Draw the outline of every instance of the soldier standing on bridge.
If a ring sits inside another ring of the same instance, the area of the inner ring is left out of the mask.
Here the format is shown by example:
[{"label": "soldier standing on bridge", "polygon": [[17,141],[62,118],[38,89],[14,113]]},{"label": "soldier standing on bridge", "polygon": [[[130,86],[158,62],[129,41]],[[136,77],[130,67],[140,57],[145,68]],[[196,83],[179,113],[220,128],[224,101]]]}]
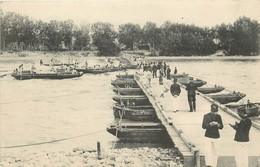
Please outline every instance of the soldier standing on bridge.
[{"label": "soldier standing on bridge", "polygon": [[236,155],[235,160],[236,158],[237,167],[247,167],[248,165],[248,147],[247,145],[249,141],[249,133],[252,123],[247,114],[245,113],[238,113],[241,118],[242,118],[240,122],[236,122],[234,126],[230,124],[231,127],[236,130],[235,139],[233,140],[237,141],[236,149]]},{"label": "soldier standing on bridge", "polygon": [[218,138],[220,138],[219,129],[223,129],[223,125],[221,116],[218,113],[217,115],[218,110],[218,106],[216,104],[212,104],[211,107],[211,112],[209,113],[204,115],[202,126],[203,129],[206,129],[205,136],[205,156],[206,164],[209,166],[217,167],[218,151]]},{"label": "soldier standing on bridge", "polygon": [[177,78],[174,78],[174,83],[171,85],[170,90],[171,93],[173,97],[173,111],[176,112],[179,110],[178,105],[178,101],[177,103],[176,98],[180,95],[181,91],[180,87],[177,83]]},{"label": "soldier standing on bridge", "polygon": [[188,95],[188,101],[190,109],[190,112],[196,111],[196,93],[195,91],[197,90],[197,86],[196,85],[193,81],[194,80],[190,80],[189,84],[186,86],[186,88]]}]

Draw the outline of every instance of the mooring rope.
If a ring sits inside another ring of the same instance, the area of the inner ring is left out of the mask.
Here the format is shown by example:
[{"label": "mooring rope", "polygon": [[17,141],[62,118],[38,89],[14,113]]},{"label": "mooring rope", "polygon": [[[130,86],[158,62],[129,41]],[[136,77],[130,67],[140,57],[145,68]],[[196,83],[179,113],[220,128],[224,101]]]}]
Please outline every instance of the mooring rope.
[{"label": "mooring rope", "polygon": [[91,135],[105,131],[106,130],[100,130],[98,131],[97,131],[90,133],[85,134],[71,137],[59,139],[49,141],[41,142],[34,143],[28,144],[17,145],[11,146],[0,147],[0,149],[16,148],[21,147],[25,147],[38,145],[47,144],[58,142],[59,142],[72,139],[77,138],[78,138]]}]

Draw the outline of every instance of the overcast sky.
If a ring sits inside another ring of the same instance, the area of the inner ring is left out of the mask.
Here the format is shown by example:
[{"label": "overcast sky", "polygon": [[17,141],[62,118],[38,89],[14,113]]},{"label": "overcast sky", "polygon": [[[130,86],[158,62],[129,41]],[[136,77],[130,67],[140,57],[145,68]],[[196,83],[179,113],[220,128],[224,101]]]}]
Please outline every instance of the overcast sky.
[{"label": "overcast sky", "polygon": [[158,26],[162,25],[165,21],[168,21],[188,24],[192,24],[203,27],[206,26],[210,27],[224,23],[232,23],[237,20],[241,16],[245,16],[258,21],[260,24],[260,0],[100,0],[74,1],[70,0],[64,1],[52,1],[23,1],[1,2],[1,9],[5,12],[16,12],[30,17],[34,19],[48,21],[56,19],[57,20],[63,20],[72,19],[76,24],[93,23],[99,21],[112,23],[116,26],[130,22],[139,24],[142,26],[148,21],[156,22]]}]

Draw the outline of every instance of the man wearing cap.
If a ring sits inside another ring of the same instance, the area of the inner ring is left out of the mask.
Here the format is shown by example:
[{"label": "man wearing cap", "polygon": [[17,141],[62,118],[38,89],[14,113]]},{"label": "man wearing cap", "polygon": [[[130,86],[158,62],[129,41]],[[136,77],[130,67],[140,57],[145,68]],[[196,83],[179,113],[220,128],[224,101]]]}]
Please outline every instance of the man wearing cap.
[{"label": "man wearing cap", "polygon": [[180,87],[177,83],[177,78],[174,78],[174,83],[171,85],[170,90],[171,93],[174,99],[173,100],[173,110],[174,112],[178,111],[179,107],[178,109],[178,101],[177,103],[176,98],[180,95],[181,91]]},{"label": "man wearing cap", "polygon": [[197,87],[195,83],[194,84],[193,80],[190,80],[189,84],[186,86],[186,88],[188,95],[188,101],[190,109],[190,112],[196,111],[196,93]]},{"label": "man wearing cap", "polygon": [[236,149],[236,155],[235,160],[236,158],[237,167],[247,167],[248,165],[248,149],[247,145],[249,141],[249,133],[252,123],[247,114],[245,113],[239,113],[240,118],[241,116],[241,120],[239,123],[237,122],[233,125],[230,124],[231,127],[236,130],[236,132],[234,140],[237,141]]},{"label": "man wearing cap", "polygon": [[218,110],[218,106],[216,104],[212,104],[211,107],[211,112],[207,114],[204,115],[202,126],[203,129],[206,129],[205,136],[205,154],[206,164],[209,166],[217,167],[218,151],[218,138],[220,138],[219,129],[223,129],[223,125],[221,116],[218,113],[217,115]]}]

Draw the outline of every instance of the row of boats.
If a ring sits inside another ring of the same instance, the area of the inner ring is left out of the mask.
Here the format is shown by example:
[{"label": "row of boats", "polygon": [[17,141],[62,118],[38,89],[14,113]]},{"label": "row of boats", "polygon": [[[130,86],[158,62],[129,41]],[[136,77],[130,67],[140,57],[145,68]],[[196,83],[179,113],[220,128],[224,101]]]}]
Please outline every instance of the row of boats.
[{"label": "row of boats", "polygon": [[113,101],[117,102],[113,107],[113,114],[115,118],[114,122],[111,123],[107,129],[107,131],[120,139],[120,141],[129,142],[160,142],[169,143],[169,137],[167,132],[165,128],[161,123],[157,117],[155,110],[144,93],[135,80],[133,75],[117,75],[117,79],[114,80],[110,83],[114,86],[113,90],[117,95],[113,97]]},{"label": "row of boats", "polygon": [[[252,103],[248,101],[246,104],[235,104],[242,99],[246,96],[246,94],[234,91],[230,93],[218,93],[221,92],[226,89],[225,88],[221,86],[217,86],[217,85],[209,87],[210,86],[204,86],[208,82],[198,79],[194,80],[193,79],[193,77],[189,77],[187,76],[182,78],[181,78],[177,81],[181,84],[187,86],[187,85],[191,79],[194,82],[198,88],[198,92],[199,92],[214,100],[215,101],[219,102],[219,103],[224,105],[228,108],[238,113],[247,113],[249,117],[256,117],[260,115],[260,110],[259,112],[260,104],[260,103]],[[229,104],[233,102],[234,104]]]},{"label": "row of boats", "polygon": [[[17,71],[19,70],[14,71],[11,75],[17,79],[19,80],[34,79],[64,79],[71,78],[80,77],[85,73],[99,74],[108,72],[121,71],[129,69],[136,69],[138,65],[135,65],[127,63],[123,63],[118,67],[113,67],[115,66],[109,67],[85,67],[87,66],[79,67],[75,66],[75,64],[69,64],[57,63],[55,64],[43,64],[41,65],[46,66],[57,67],[57,69],[55,70],[43,72],[41,71],[27,70],[23,70]],[[68,69],[69,67],[69,70],[65,70]]]}]

